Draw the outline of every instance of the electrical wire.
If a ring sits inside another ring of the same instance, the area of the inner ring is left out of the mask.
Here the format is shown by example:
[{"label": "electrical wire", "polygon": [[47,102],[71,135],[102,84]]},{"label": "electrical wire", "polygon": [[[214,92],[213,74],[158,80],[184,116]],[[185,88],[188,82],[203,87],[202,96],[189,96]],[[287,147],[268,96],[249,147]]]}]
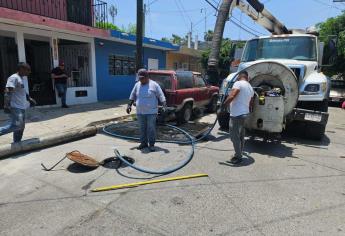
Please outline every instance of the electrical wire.
[{"label": "electrical wire", "polygon": [[[237,19],[232,16],[230,16],[232,17],[228,20],[238,27],[248,33],[256,37],[260,36],[256,33],[262,34],[262,35],[264,34],[257,32],[259,31],[256,31],[257,33],[252,32],[250,27],[242,23],[243,22],[239,23],[237,22],[232,19],[233,17],[236,21]],[[214,6],[209,0],[205,0],[208,4],[214,8],[217,12],[219,11],[218,7]],[[243,26],[247,27],[247,29],[243,27]]]},{"label": "electrical wire", "polygon": [[[253,32],[263,35],[265,35],[265,34],[250,27],[242,22],[243,23],[239,23],[241,24],[245,27]],[[231,17],[238,22],[239,22],[241,21],[236,18],[237,17],[232,16]]]},{"label": "electrical wire", "polygon": [[180,3],[182,10],[184,13],[189,19],[191,23],[193,22],[189,14],[187,14],[187,13],[182,2],[180,1],[182,0],[178,0],[179,4]]},{"label": "electrical wire", "polygon": [[180,8],[180,7],[177,2],[177,0],[174,0],[175,4],[177,7],[179,11],[181,16],[182,16],[182,18],[187,28],[188,30],[189,28],[189,26],[185,18],[184,14],[183,14],[181,9]]},{"label": "electrical wire", "polygon": [[331,8],[333,8],[337,9],[341,11],[345,10],[343,9],[342,9],[334,5],[329,4],[319,0],[311,0],[322,5],[327,6]]},{"label": "electrical wire", "polygon": [[231,18],[228,20],[233,23],[233,24],[241,29],[246,32],[256,37],[259,37],[259,35],[255,34],[257,33],[252,32],[249,30],[243,27],[238,23]]}]

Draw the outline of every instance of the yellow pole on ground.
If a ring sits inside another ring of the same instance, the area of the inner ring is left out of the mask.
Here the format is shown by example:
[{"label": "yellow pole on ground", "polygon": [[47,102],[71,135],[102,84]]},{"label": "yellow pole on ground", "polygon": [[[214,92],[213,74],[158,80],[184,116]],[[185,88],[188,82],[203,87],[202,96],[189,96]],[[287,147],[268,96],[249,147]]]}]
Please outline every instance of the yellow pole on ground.
[{"label": "yellow pole on ground", "polygon": [[137,187],[143,185],[158,183],[172,181],[188,179],[204,177],[208,177],[208,175],[206,174],[196,174],[194,175],[182,176],[167,178],[160,179],[147,181],[131,183],[127,184],[123,184],[110,186],[97,188],[91,190],[92,192],[96,192],[113,190],[125,188]]}]

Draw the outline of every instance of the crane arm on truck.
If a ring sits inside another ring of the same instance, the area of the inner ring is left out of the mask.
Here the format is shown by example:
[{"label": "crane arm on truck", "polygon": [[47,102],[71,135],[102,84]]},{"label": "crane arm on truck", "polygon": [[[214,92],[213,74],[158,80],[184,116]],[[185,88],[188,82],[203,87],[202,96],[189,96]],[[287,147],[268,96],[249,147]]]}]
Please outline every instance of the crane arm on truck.
[{"label": "crane arm on truck", "polygon": [[282,23],[277,19],[265,8],[263,4],[256,0],[234,0],[232,4],[232,8],[230,10],[231,13],[232,9],[236,7],[251,18],[257,23],[262,26],[271,33],[274,34],[285,34],[289,33],[289,31],[283,23]]},{"label": "crane arm on truck", "polygon": [[233,9],[236,8],[240,9],[242,12],[250,17],[257,23],[262,26],[266,29],[273,34],[286,34],[290,32],[283,23],[282,23],[276,18],[266,9],[265,9],[264,5],[257,0],[223,0],[218,10],[218,14],[213,37],[212,43],[212,47],[208,62],[208,75],[213,78],[217,72],[219,57],[219,53],[225,25],[225,23],[228,19],[229,14],[231,15]]}]

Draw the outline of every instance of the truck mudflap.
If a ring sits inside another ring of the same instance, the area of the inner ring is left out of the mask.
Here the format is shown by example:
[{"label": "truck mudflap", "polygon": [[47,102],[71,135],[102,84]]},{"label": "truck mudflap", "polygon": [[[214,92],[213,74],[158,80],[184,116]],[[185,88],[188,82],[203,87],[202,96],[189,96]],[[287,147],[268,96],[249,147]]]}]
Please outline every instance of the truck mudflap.
[{"label": "truck mudflap", "polygon": [[293,120],[309,122],[322,124],[325,125],[326,125],[328,121],[329,113],[325,112],[309,110],[306,109],[294,108],[292,112],[288,115],[287,119],[292,121]]}]

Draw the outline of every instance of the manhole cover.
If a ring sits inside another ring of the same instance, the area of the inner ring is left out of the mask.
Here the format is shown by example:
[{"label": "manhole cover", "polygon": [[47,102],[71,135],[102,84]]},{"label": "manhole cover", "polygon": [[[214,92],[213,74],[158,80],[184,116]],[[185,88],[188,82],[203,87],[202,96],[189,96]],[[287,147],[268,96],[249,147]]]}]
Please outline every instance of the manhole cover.
[{"label": "manhole cover", "polygon": [[97,167],[101,164],[100,163],[91,157],[87,155],[83,154],[78,151],[73,151],[69,153],[67,153],[67,158],[79,164],[90,167]]}]

